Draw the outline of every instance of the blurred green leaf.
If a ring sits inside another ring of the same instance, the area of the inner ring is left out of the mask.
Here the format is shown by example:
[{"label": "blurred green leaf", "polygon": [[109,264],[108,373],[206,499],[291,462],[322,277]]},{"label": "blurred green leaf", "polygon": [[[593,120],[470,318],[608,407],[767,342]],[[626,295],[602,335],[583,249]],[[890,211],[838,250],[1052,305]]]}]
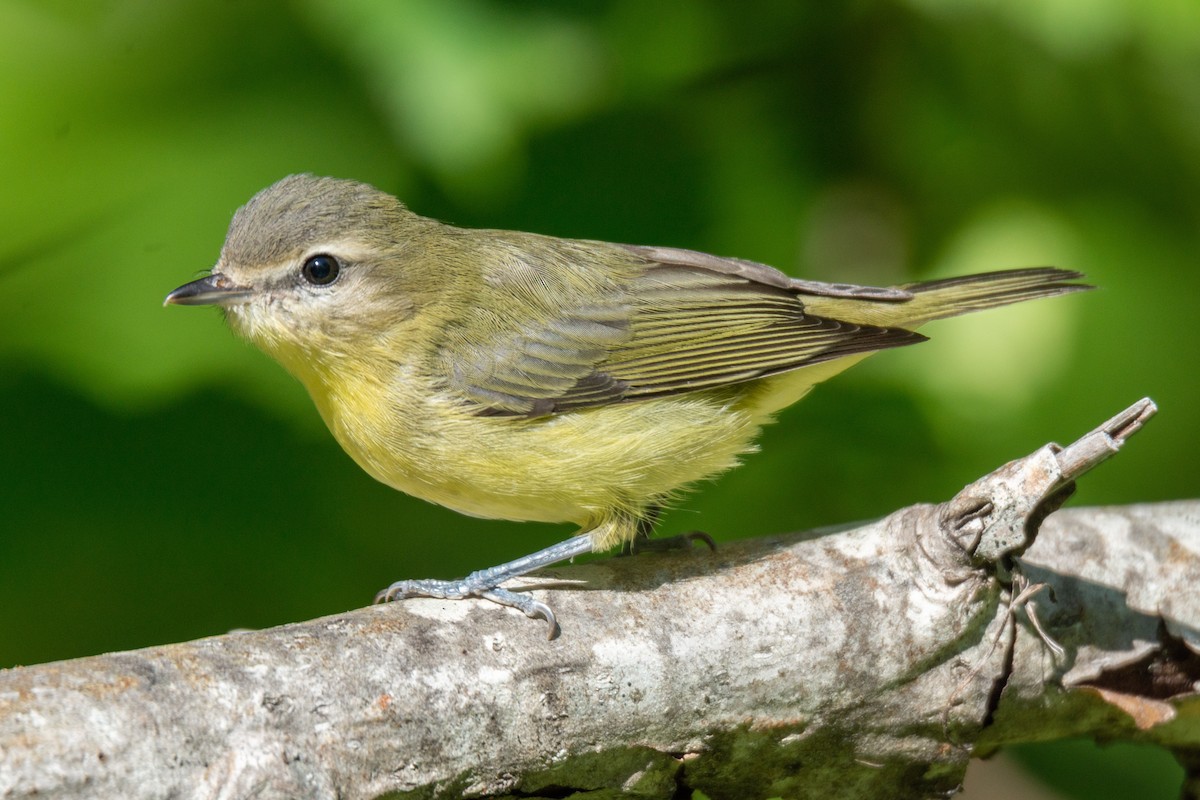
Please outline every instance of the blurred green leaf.
[{"label": "blurred green leaf", "polygon": [[269,0],[260,3],[0,0],[0,176],[0,405],[10,411],[0,462],[0,665],[61,658],[303,618],[362,603],[394,578],[459,575],[556,541],[567,528],[468,519],[402,496],[366,478],[332,442],[297,382],[226,330],[217,313],[160,306],[165,293],[213,264],[231,214],[258,189],[291,172],[361,178],[397,194],[417,211],[462,224],[685,247],[750,258],[820,279],[883,283],[1047,262],[1086,272],[1098,291],[930,325],[930,343],[877,356],[782,414],[741,469],[681,499],[664,530],[707,529],[720,539],[869,518],[913,502],[939,500],[987,471],[1048,441],[1074,438],[1144,394],[1157,400],[1163,413],[1116,458],[1081,482],[1077,503],[1120,503],[1197,496],[1196,441],[1200,440],[1196,253],[1200,251],[1200,6],[1190,0],[1038,2],[879,0],[848,4],[551,2]]},{"label": "blurred green leaf", "polygon": [[517,158],[531,131],[573,117],[598,102],[603,87],[601,53],[589,28],[562,15],[526,8],[519,13],[499,5],[469,0],[413,0],[403,3],[382,3],[371,0],[309,0],[299,5],[310,14],[313,33],[356,67],[403,145],[436,170],[442,180],[466,190],[499,161]]},{"label": "blurred green leaf", "polygon": [[1145,745],[1117,744],[1101,746],[1089,741],[1074,740],[1061,742],[1019,746],[1005,750],[1034,771],[1047,785],[1069,797],[1084,800],[1103,800],[1107,798],[1138,798],[1142,800],[1168,800],[1179,796],[1179,788],[1183,779],[1183,769],[1165,749]]}]

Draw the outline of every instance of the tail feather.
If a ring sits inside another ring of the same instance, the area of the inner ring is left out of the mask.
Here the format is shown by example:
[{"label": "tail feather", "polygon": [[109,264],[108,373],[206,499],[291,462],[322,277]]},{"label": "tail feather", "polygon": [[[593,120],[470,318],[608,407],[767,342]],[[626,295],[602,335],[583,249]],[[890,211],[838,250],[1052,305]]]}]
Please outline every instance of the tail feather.
[{"label": "tail feather", "polygon": [[1053,296],[1095,288],[1089,285],[1071,282],[1084,277],[1082,273],[1050,267],[1041,267],[992,272],[929,281],[899,286],[913,295],[913,299],[903,304],[903,315],[907,324],[912,325],[1037,298]]},{"label": "tail feather", "polygon": [[917,342],[926,338],[914,332],[908,340],[897,335],[929,321],[1032,299],[1070,293],[1095,288],[1086,284],[1072,282],[1084,277],[1080,272],[1044,267],[992,272],[916,283],[895,287],[908,293],[897,298],[872,299],[825,294],[803,294],[806,313],[887,331],[888,338],[878,337],[863,349],[836,353],[828,360],[823,358],[793,371],[770,378],[756,397],[752,409],[763,421],[780,409],[796,401],[814,386],[868,356],[872,350]]}]

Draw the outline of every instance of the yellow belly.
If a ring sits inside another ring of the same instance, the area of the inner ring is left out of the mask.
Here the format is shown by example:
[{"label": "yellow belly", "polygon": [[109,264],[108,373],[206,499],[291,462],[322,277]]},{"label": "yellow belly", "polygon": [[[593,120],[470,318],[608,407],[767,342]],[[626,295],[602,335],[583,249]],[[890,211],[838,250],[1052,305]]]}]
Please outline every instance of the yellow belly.
[{"label": "yellow belly", "polygon": [[363,469],[380,481],[410,495],[477,517],[526,521],[571,522],[592,533],[596,549],[608,548],[635,536],[637,520],[647,507],[664,504],[692,483],[715,476],[736,465],[740,456],[754,449],[754,437],[775,412],[800,398],[815,384],[858,360],[845,359],[723,389],[592,408],[532,419],[475,415],[455,399],[430,388],[422,389],[412,376],[381,382],[344,377],[336,381],[305,381],[317,406],[336,439]]}]

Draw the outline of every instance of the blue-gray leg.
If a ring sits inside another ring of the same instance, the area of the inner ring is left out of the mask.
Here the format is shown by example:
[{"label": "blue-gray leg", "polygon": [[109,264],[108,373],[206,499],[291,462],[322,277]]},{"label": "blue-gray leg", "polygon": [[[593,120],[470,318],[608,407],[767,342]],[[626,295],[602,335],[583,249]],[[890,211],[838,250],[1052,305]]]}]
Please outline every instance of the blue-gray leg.
[{"label": "blue-gray leg", "polygon": [[500,584],[531,572],[575,557],[591,551],[591,535],[584,533],[534,553],[494,567],[474,572],[460,580],[446,580],[426,579],[397,581],[376,595],[375,602],[380,603],[411,597],[425,597],[441,599],[459,599],[477,597],[520,610],[531,618],[541,617],[549,623],[549,637],[554,638],[558,628],[556,618],[550,607],[528,595],[500,588]]}]

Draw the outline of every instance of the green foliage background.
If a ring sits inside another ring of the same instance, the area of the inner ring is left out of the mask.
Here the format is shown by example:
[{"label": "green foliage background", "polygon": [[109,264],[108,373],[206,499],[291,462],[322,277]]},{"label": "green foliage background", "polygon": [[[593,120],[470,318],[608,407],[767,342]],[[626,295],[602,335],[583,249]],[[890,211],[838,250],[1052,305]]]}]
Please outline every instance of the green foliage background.
[{"label": "green foliage background", "polygon": [[873,517],[908,503],[941,500],[981,474],[1050,440],[1070,440],[1144,394],[1160,402],[1162,414],[1121,456],[1081,484],[1078,504],[1125,503],[1197,496],[1197,249],[1200,227],[1200,6],[1189,0],[860,0],[846,3],[550,2],[299,0],[256,3],[0,0],[0,177],[0,405],[8,412],[0,442],[0,666],[65,658],[294,621],[361,605],[394,578],[458,575],[556,541],[570,530],[468,519],[399,495],[364,476],[326,435],[298,384],[224,329],[217,313],[161,307],[162,296],[215,261],[230,214],[256,190],[291,172],[361,178],[399,195],[416,211],[457,223],[698,249],[759,260],[813,278],[882,283],[1044,262],[1084,270],[1101,290],[931,325],[931,343],[882,355],[818,390],[769,429],[745,467],[687,499],[665,522],[666,533],[700,527],[726,539]]}]

